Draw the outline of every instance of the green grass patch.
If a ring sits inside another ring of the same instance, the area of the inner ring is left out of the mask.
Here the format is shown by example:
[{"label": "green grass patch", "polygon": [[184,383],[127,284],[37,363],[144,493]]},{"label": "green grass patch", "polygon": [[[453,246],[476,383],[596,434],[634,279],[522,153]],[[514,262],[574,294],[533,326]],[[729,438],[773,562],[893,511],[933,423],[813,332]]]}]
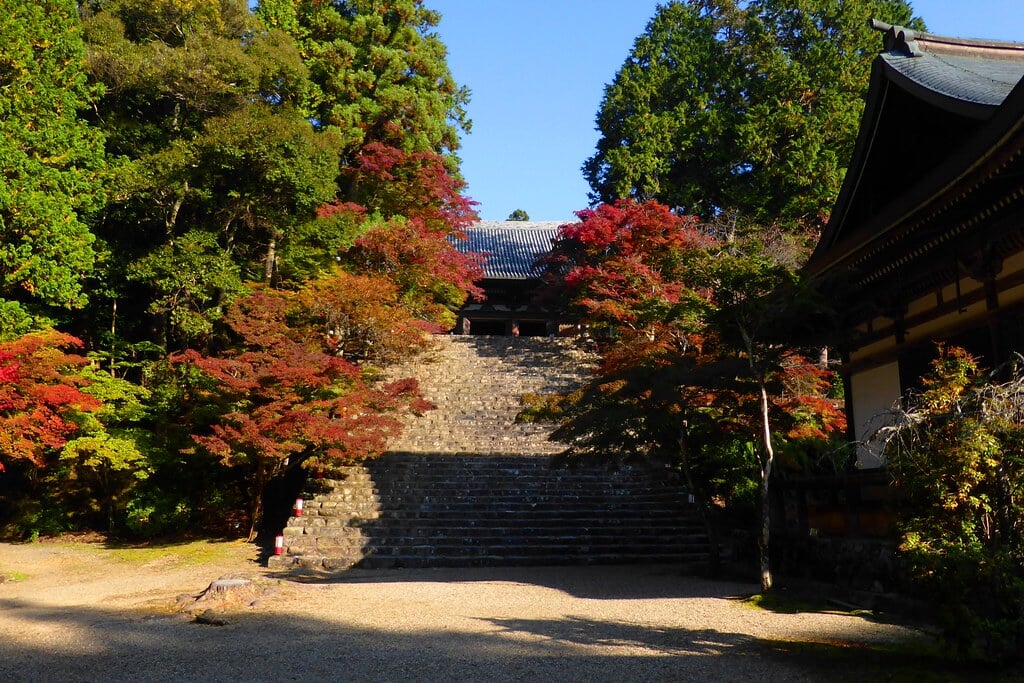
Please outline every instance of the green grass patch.
[{"label": "green grass patch", "polygon": [[0,584],[7,582],[17,582],[26,580],[29,576],[21,572],[13,572],[0,569]]},{"label": "green grass patch", "polygon": [[[743,599],[743,603],[757,609],[761,609],[783,614],[814,613],[833,613],[850,614],[854,612],[829,603],[826,599],[790,594],[778,590],[767,593],[760,593]],[[857,613],[871,613],[866,610],[856,610]]]},{"label": "green grass patch", "polygon": [[756,594],[741,601],[753,609],[761,609],[784,614],[817,613],[856,616],[878,623],[901,624],[915,626],[921,626],[903,615],[860,608],[821,596],[805,593],[792,593],[777,590],[764,594]]},{"label": "green grass patch", "polygon": [[948,658],[938,646],[937,642],[917,641],[886,645],[845,642],[811,642],[780,640],[761,640],[771,657],[778,657],[801,668],[813,678],[838,682],[849,681],[883,680],[898,683],[1007,683],[1024,681],[1024,672],[1019,667],[999,668],[983,664],[959,662]]},{"label": "green grass patch", "polygon": [[142,565],[157,562],[165,562],[186,565],[198,565],[225,561],[254,559],[258,551],[253,544],[240,541],[226,541],[195,540],[186,542],[168,543],[156,543],[133,545],[106,545],[92,546],[95,552],[103,553],[121,562]]}]

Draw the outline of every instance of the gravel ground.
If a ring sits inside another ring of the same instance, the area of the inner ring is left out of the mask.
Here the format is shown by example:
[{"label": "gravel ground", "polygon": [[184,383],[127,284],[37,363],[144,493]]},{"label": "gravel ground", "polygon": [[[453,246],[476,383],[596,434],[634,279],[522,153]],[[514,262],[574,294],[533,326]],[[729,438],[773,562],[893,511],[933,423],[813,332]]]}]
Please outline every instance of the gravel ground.
[{"label": "gravel ground", "polygon": [[[224,543],[215,557],[198,562],[171,553],[130,558],[94,544],[38,544],[0,545],[0,575],[15,578],[0,584],[0,681],[748,681],[814,681],[828,673],[772,649],[769,641],[809,641],[855,648],[874,643],[917,642],[925,637],[910,628],[876,623],[848,614],[814,613],[785,614],[752,608],[738,599],[755,593],[757,586],[684,577],[671,566],[352,571],[336,577],[281,577],[256,564],[252,546]],[[227,600],[194,600],[211,581],[225,575],[254,578],[254,590]],[[208,608],[225,626],[195,624],[194,614]],[[844,680],[842,670],[826,678]]]}]

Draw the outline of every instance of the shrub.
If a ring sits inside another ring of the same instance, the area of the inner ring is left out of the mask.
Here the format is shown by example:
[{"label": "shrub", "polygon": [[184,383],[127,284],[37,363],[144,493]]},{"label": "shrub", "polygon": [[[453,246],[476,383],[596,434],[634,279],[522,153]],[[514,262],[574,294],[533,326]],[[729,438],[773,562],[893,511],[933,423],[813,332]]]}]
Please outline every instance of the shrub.
[{"label": "shrub", "polygon": [[887,454],[895,481],[905,500],[900,522],[902,537],[899,551],[911,577],[930,602],[937,607],[945,641],[962,657],[978,656],[999,660],[1017,657],[1024,640],[1024,555],[1021,548],[1024,523],[1024,375],[1019,364],[988,375],[979,368],[977,360],[960,348],[940,348],[940,355],[923,381],[923,390],[911,399],[888,432]]}]

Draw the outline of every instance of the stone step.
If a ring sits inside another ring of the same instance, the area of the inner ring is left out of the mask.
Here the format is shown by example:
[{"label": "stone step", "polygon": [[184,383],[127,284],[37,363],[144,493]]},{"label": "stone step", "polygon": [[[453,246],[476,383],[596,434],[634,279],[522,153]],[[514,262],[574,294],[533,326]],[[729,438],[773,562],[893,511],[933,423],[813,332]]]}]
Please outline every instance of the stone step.
[{"label": "stone step", "polygon": [[674,538],[692,540],[703,538],[704,532],[702,527],[665,524],[642,526],[638,523],[620,526],[601,526],[596,524],[585,527],[573,525],[533,525],[520,527],[425,524],[414,524],[410,519],[382,526],[371,526],[360,524],[317,527],[311,526],[288,526],[283,531],[287,544],[303,536],[309,537],[370,539],[375,538],[443,538],[462,539],[487,538],[502,539],[525,538],[605,538],[612,539],[661,538]]},{"label": "stone step", "polygon": [[672,563],[684,565],[700,565],[707,561],[707,554],[699,552],[663,552],[656,554],[628,555],[617,553],[604,554],[589,552],[560,555],[550,554],[540,558],[530,555],[523,556],[507,555],[479,555],[473,554],[429,557],[398,554],[376,554],[357,559],[325,557],[320,554],[271,557],[271,566],[280,569],[302,568],[335,571],[354,567],[370,569],[511,566],[548,566],[659,563]]},{"label": "stone step", "polygon": [[629,562],[697,562],[706,557],[707,545],[689,496],[681,489],[675,472],[665,467],[556,462],[551,458],[564,448],[548,440],[549,425],[515,423],[523,394],[567,390],[580,385],[595,359],[566,340],[527,338],[440,337],[434,350],[412,363],[389,372],[394,378],[416,376],[425,396],[437,409],[407,420],[405,433],[393,442],[390,452],[378,459],[337,468],[330,476],[311,481],[302,516],[290,519],[284,530],[285,554],[271,558],[271,566],[340,569],[355,566],[463,566]]},{"label": "stone step", "polygon": [[348,529],[358,533],[344,533],[340,528],[326,528],[312,534],[289,535],[284,538],[288,548],[306,547],[321,544],[356,547],[411,546],[431,545],[440,551],[447,546],[457,547],[464,546],[471,547],[484,546],[497,548],[521,545],[528,545],[543,548],[563,545],[577,547],[597,545],[615,547],[629,547],[640,545],[655,547],[690,547],[703,543],[703,533],[696,529],[688,533],[667,529],[658,531],[626,535],[604,532],[585,532],[575,533],[569,530],[550,530],[546,533],[523,534],[497,534],[481,531],[478,535],[466,530],[455,529],[443,532],[424,532],[414,529],[391,529],[376,533],[359,534],[357,529]]},{"label": "stone step", "polygon": [[286,523],[285,529],[350,526],[381,528],[386,525],[414,525],[426,529],[448,527],[469,528],[562,527],[575,526],[600,528],[623,529],[631,526],[685,528],[701,526],[694,517],[684,516],[680,514],[655,510],[647,514],[614,515],[602,510],[573,510],[565,509],[533,514],[514,514],[487,512],[476,514],[464,512],[411,510],[372,511],[350,514],[339,513],[327,516],[293,518]]},{"label": "stone step", "polygon": [[383,498],[405,496],[412,494],[457,495],[463,492],[467,495],[483,495],[506,496],[526,493],[551,497],[565,497],[583,495],[601,495],[611,497],[643,496],[650,497],[687,497],[681,488],[660,485],[654,486],[642,483],[601,482],[597,479],[549,481],[538,478],[522,478],[512,474],[501,478],[492,478],[488,480],[472,479],[467,481],[449,480],[438,481],[427,477],[418,480],[411,478],[407,481],[386,483],[381,486],[365,486],[358,490],[337,491],[328,493],[314,492],[312,496],[304,496],[305,500],[341,501],[372,496]]},{"label": "stone step", "polygon": [[521,454],[548,454],[560,452],[564,446],[548,441],[549,430],[545,425],[522,424],[514,422],[523,394],[569,390],[580,385],[587,369],[595,360],[569,339],[497,338],[442,336],[436,338],[436,348],[414,361],[390,371],[392,377],[416,376],[425,396],[437,408],[407,422],[407,430],[392,443],[392,449],[422,452]]},{"label": "stone step", "polygon": [[583,554],[547,555],[540,562],[536,556],[492,555],[471,555],[436,557],[424,557],[400,555],[372,555],[354,565],[363,568],[428,568],[490,566],[540,566],[617,564],[640,563],[674,563],[697,564],[707,561],[707,555],[696,553],[665,553],[631,556],[617,553],[603,554],[590,552]]},{"label": "stone step", "polygon": [[683,526],[696,525],[696,518],[676,510],[664,510],[656,508],[642,513],[616,514],[612,511],[600,509],[575,510],[570,508],[511,513],[504,511],[467,509],[461,511],[408,509],[376,510],[348,513],[341,511],[330,515],[304,516],[288,520],[285,528],[298,528],[313,527],[397,524],[403,522],[431,528],[444,525],[451,526],[537,526],[600,525],[612,528],[620,528],[632,525],[652,525]]},{"label": "stone step", "polygon": [[489,530],[495,533],[517,534],[521,529],[541,530],[556,529],[578,529],[582,533],[601,530],[626,533],[634,529],[657,531],[668,529],[681,533],[703,532],[703,525],[694,518],[682,518],[666,515],[649,517],[615,518],[575,515],[570,518],[552,515],[545,517],[526,517],[496,516],[489,519],[463,516],[457,517],[400,513],[387,516],[361,516],[325,518],[292,518],[283,529],[284,535],[295,535],[315,532],[322,529],[352,528],[370,531],[382,529],[415,529],[418,534],[434,533],[438,530]]},{"label": "stone step", "polygon": [[581,489],[628,493],[680,492],[677,481],[659,481],[647,475],[634,475],[632,479],[624,479],[598,474],[575,475],[548,471],[531,473],[505,472],[493,472],[482,474],[435,473],[411,471],[403,474],[377,475],[373,480],[327,488],[317,491],[321,495],[365,494],[367,490],[379,493],[404,490],[412,486],[416,488],[436,487],[440,489],[448,488],[486,490],[543,490],[555,492]]},{"label": "stone step", "polygon": [[656,537],[631,539],[628,543],[619,538],[587,537],[583,538],[559,536],[511,539],[484,537],[478,539],[440,538],[411,538],[395,537],[367,539],[352,538],[306,537],[290,539],[287,549],[290,554],[300,554],[311,549],[329,550],[341,554],[357,552],[365,555],[383,551],[394,553],[447,555],[474,552],[485,548],[488,554],[543,554],[560,553],[572,548],[574,552],[617,552],[629,554],[656,554],[672,550],[702,552],[701,539],[696,535],[691,537]]},{"label": "stone step", "polygon": [[401,491],[412,485],[419,489],[432,486],[442,489],[448,488],[485,490],[502,489],[515,491],[523,489],[536,490],[540,489],[555,492],[584,488],[594,490],[628,493],[659,492],[679,492],[678,482],[673,481],[665,482],[636,479],[618,479],[602,474],[568,475],[562,472],[537,472],[533,473],[493,472],[482,474],[471,473],[467,474],[421,472],[411,471],[403,474],[377,475],[374,480],[323,489],[335,495],[356,494],[362,495],[368,490],[379,493],[390,491]]},{"label": "stone step", "polygon": [[[333,479],[323,480],[326,487],[336,488],[345,486],[396,480],[411,476],[470,480],[475,477],[494,478],[511,475],[529,478],[542,478],[546,480],[573,479],[613,481],[631,481],[637,472],[662,473],[669,483],[675,479],[671,473],[656,469],[639,468],[635,470],[619,471],[602,470],[592,466],[582,470],[548,464],[524,464],[518,465],[499,460],[497,456],[488,456],[473,452],[472,459],[462,456],[447,454],[443,456],[446,462],[438,464],[410,461],[403,458],[393,458],[388,454],[385,462],[365,465],[361,473],[354,473],[351,481]],[[470,465],[476,459],[495,462],[486,462]]]},{"label": "stone step", "polygon": [[661,558],[666,556],[698,558],[707,556],[699,550],[689,550],[685,546],[655,545],[618,546],[609,544],[568,544],[526,545],[527,544],[499,546],[439,545],[435,544],[413,545],[387,545],[377,544],[360,548],[352,553],[347,547],[315,546],[297,549],[284,558],[298,556],[329,555],[339,559],[344,558],[354,564],[368,558],[391,557],[421,558],[424,564],[430,561],[442,566],[452,558],[460,557],[517,558],[534,558],[534,564],[540,564],[546,558],[563,558],[574,557],[581,559],[591,556],[630,558]]},{"label": "stone step", "polygon": [[490,508],[525,509],[543,509],[554,506],[572,505],[582,507],[619,508],[626,510],[656,506],[685,506],[686,497],[672,494],[611,494],[599,492],[562,494],[524,489],[520,492],[510,491],[471,490],[452,490],[439,493],[433,490],[384,495],[369,493],[364,497],[353,497],[349,499],[313,500],[304,504],[305,514],[358,502],[371,502],[382,509],[416,507],[458,506],[463,505],[476,506],[483,505]]},{"label": "stone step", "polygon": [[597,492],[612,495],[683,494],[677,484],[650,482],[632,482],[603,480],[598,476],[571,478],[553,474],[544,475],[543,473],[526,476],[513,473],[464,478],[437,476],[428,474],[418,477],[412,473],[401,478],[381,477],[376,482],[336,489],[328,493],[316,492],[322,500],[341,500],[343,496],[388,495],[402,494],[410,490],[466,491],[483,493],[492,492],[497,494],[540,491],[550,495],[569,494],[580,492]]}]

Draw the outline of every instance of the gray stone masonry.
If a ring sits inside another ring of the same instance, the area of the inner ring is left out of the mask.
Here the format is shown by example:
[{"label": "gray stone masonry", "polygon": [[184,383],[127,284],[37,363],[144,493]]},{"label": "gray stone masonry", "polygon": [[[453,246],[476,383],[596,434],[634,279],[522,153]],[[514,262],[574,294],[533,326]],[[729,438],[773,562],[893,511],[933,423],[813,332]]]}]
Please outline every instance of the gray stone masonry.
[{"label": "gray stone masonry", "polygon": [[426,396],[438,409],[409,420],[406,432],[382,458],[338,469],[335,478],[311,481],[302,516],[290,518],[284,530],[284,554],[270,558],[270,567],[339,570],[351,567],[396,567],[577,564],[666,561],[690,563],[706,560],[707,544],[692,503],[669,469],[644,465],[611,467],[593,462],[561,467],[553,456],[562,447],[547,440],[549,425],[515,425],[522,394],[561,391],[581,385],[595,358],[577,348],[572,340],[500,337],[440,337],[434,351],[393,373],[395,377],[418,376]]},{"label": "gray stone masonry", "polygon": [[425,398],[435,405],[435,409],[408,419],[406,431],[390,445],[392,450],[401,452],[512,455],[542,455],[560,453],[565,446],[547,440],[552,426],[543,424],[515,424],[515,418],[521,408],[521,397],[529,393],[540,394],[565,391],[578,387],[595,364],[595,356],[581,349],[575,339],[562,338],[464,336],[438,336],[436,348],[411,363],[392,370],[392,377],[418,377]]}]

